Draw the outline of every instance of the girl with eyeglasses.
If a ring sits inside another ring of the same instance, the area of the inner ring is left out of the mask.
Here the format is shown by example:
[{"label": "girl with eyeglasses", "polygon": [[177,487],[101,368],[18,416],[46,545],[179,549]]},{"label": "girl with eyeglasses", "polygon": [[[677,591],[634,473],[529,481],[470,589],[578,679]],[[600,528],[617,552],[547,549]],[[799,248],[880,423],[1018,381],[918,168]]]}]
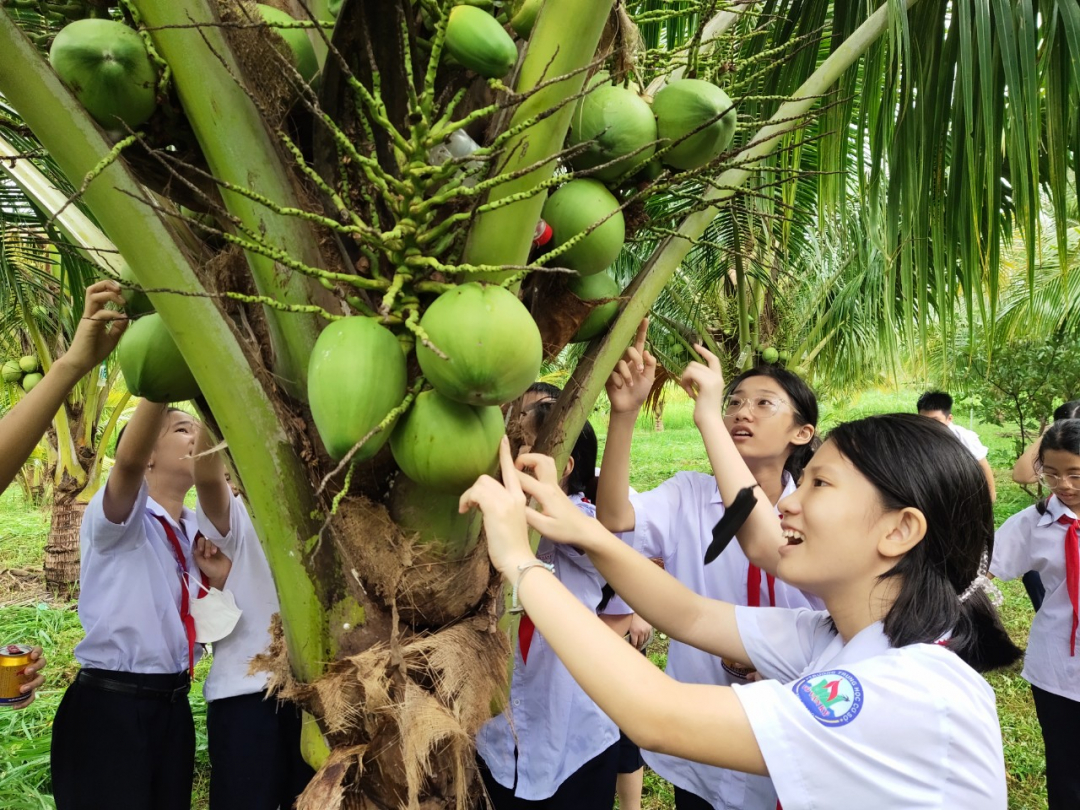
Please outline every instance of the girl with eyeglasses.
[{"label": "girl with eyeglasses", "polygon": [[[598,486],[597,518],[609,531],[633,535],[626,540],[645,557],[662,560],[665,569],[684,585],[702,596],[744,606],[821,607],[821,602],[751,564],[737,543],[731,543],[712,563],[705,564],[705,554],[713,538],[713,528],[725,514],[726,466],[715,457],[721,437],[733,443],[771,505],[794,490],[799,474],[814,452],[818,409],[815,394],[797,375],[771,364],[742,373],[727,386],[723,404],[700,400],[693,413],[715,473],[680,472],[649,492],[629,494],[629,463],[634,424],[654,382],[656,360],[644,347],[648,321],[642,321],[635,340],[607,382],[611,416]],[[776,794],[770,779],[660,752],[642,750],[647,765],[674,785],[677,810],[775,810]],[[757,676],[752,667],[672,639],[668,652],[666,673],[677,681],[728,686],[744,684]],[[700,363],[689,364],[682,382],[689,390],[711,371]],[[716,359],[699,345],[697,351],[718,365]]]},{"label": "girl with eyeglasses", "polygon": [[1080,806],[1080,774],[1075,765],[1080,749],[1075,733],[1080,724],[1080,659],[1077,655],[1077,633],[1080,614],[1080,549],[1078,545],[1080,506],[1080,418],[1056,420],[1041,438],[1035,466],[1041,480],[1053,492],[1049,497],[1009,518],[998,530],[990,569],[997,578],[1013,579],[1030,570],[1038,571],[1047,594],[1030,627],[1023,677],[1030,683],[1045,744],[1049,810],[1073,810]]}]

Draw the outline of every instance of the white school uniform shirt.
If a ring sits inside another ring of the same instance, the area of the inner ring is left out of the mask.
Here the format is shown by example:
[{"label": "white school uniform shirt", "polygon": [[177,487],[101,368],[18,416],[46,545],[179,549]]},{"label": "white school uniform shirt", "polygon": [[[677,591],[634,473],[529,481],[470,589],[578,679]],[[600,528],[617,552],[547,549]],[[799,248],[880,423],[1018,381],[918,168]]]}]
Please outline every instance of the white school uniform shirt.
[{"label": "white school uniform shirt", "polygon": [[972,455],[977,462],[987,458],[988,454],[988,448],[984,445],[976,432],[951,422],[946,425],[961,443]]},{"label": "white school uniform shirt", "polygon": [[944,645],[915,644],[893,649],[879,622],[867,627],[845,644],[824,611],[736,608],[736,621],[751,662],[770,680],[734,687],[745,711],[784,810],[1006,810],[1007,797],[1003,751],[994,693],[983,678]]},{"label": "white school uniform shirt", "polygon": [[[527,664],[522,661],[520,645],[515,643],[515,662],[507,710],[484,725],[476,735],[477,751],[496,781],[521,799],[535,801],[551,797],[566,779],[588,762],[619,740],[618,726],[584,693],[538,630],[533,633]],[[554,566],[556,576],[573,595],[594,612],[600,602],[604,581],[586,555],[567,545],[556,544],[542,537],[537,550],[538,559]],[[570,499],[590,517],[595,517],[595,507],[576,494]]]},{"label": "white school uniform shirt", "polygon": [[270,568],[245,505],[238,496],[233,496],[230,508],[229,534],[222,536],[200,507],[197,511],[199,529],[205,537],[219,547],[234,563],[224,587],[232,592],[242,613],[236,626],[228,636],[213,643],[213,657],[209,674],[204,686],[204,694],[207,701],[261,692],[266,688],[268,673],[262,672],[249,675],[248,670],[251,659],[268,648],[271,642],[270,625],[273,614],[280,612],[280,606]]},{"label": "white school uniform shirt", "polygon": [[1056,523],[1061,516],[1076,519],[1074,512],[1060,502],[1056,496],[1050,496],[1046,514],[1040,515],[1034,505],[1012,516],[997,530],[990,570],[994,576],[1004,580],[1015,579],[1030,570],[1038,571],[1046,591],[1045,598],[1031,625],[1022,675],[1028,682],[1048,692],[1080,702],[1080,654],[1070,657],[1070,642],[1072,622],[1072,608],[1067,589],[1065,554],[1066,525]]},{"label": "white school uniform shirt", "polygon": [[[626,533],[626,540],[647,557],[663,559],[666,571],[698,594],[739,605],[748,604],[748,560],[737,541],[732,541],[716,560],[705,566],[704,554],[712,538],[712,529],[726,511],[714,477],[697,472],[680,472],[653,490],[629,497],[636,513],[634,531]],[[769,778],[728,770],[642,749],[643,758],[653,770],[673,784],[702,798],[718,810],[775,810],[776,796]],[[729,685],[746,683],[746,671],[736,664],[673,640],[669,646],[666,673],[680,682]],[[821,601],[775,579],[774,589],[777,606],[822,608]],[[771,605],[764,572],[760,576],[760,606]],[[794,481],[785,473],[784,496],[795,490]]]},{"label": "white school uniform shirt", "polygon": [[[180,617],[181,575],[175,553],[157,516],[163,516],[174,529],[184,552],[192,597],[200,576],[191,551],[197,528],[196,514],[185,507],[181,513],[182,528],[150,497],[144,481],[129,515],[120,523],[112,523],[103,512],[104,487],[89,501],[81,527],[81,590],[77,611],[86,636],[75,648],[74,656],[82,667],[143,674],[175,674],[189,670],[188,639]],[[202,646],[195,644],[195,659],[200,658]]]}]

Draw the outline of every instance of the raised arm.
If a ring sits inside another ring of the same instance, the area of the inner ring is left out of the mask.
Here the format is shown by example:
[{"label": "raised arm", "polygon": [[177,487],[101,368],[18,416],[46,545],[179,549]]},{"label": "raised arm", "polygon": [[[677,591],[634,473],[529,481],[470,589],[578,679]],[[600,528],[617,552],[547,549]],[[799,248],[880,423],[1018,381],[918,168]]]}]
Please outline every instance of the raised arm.
[{"label": "raised arm", "polygon": [[626,352],[607,381],[606,388],[611,405],[609,424],[597,487],[596,518],[611,531],[631,531],[635,525],[635,513],[629,497],[630,453],[634,428],[639,412],[651,389],[655,378],[656,360],[644,347],[649,319],[644,319],[639,326],[634,343]]},{"label": "raised arm", "polygon": [[196,446],[196,454],[194,466],[194,478],[198,501],[204,514],[223,537],[229,534],[231,525],[232,492],[227,480],[225,468],[220,452],[211,452],[215,445],[214,437],[204,425],[200,425]]},{"label": "raised arm", "polygon": [[167,404],[154,403],[144,399],[139,402],[132,417],[124,428],[122,439],[117,445],[115,463],[106,483],[103,504],[104,514],[109,521],[116,524],[124,523],[130,514],[140,491],[156,443],[164,428],[168,410]]},{"label": "raised arm", "polygon": [[1041,444],[1041,435],[1026,448],[1017,460],[1012,470],[1012,480],[1018,484],[1034,484],[1038,482],[1038,475],[1035,466],[1038,456],[1038,451]]},{"label": "raised arm", "polygon": [[42,379],[0,422],[0,491],[6,489],[33,451],[73,387],[111,352],[126,327],[127,319],[122,313],[104,309],[107,302],[123,305],[119,284],[113,281],[102,281],[90,286],[86,292],[84,313],[68,351],[54,362]]},{"label": "raised arm", "polygon": [[[567,502],[569,512],[556,499],[555,468],[550,459],[534,456],[529,459],[541,478],[538,482],[515,474],[507,446],[501,452],[505,487],[486,475],[462,496],[462,509],[479,506],[483,511],[490,556],[508,584],[517,586],[518,597],[532,620],[583,690],[637,743],[652,750],[751,773],[766,774],[764,760],[742,706],[731,688],[679,683],[665,675],[614,634],[552,575],[537,565],[528,543],[526,520],[539,522],[546,537],[549,529],[579,533],[591,525],[588,543],[601,549],[600,557],[606,557],[605,547],[610,546],[612,557],[607,561],[613,570],[637,560],[662,579],[671,578],[613,537]],[[525,492],[532,489],[543,497],[544,514],[526,511]]]},{"label": "raised arm", "polygon": [[523,454],[516,462],[518,467],[535,472],[536,478],[518,472],[519,488],[537,501],[541,511],[527,510],[526,517],[530,524],[550,540],[561,543],[571,543],[586,552],[598,571],[618,594],[638,614],[657,629],[673,638],[719,656],[744,663],[750,663],[736,626],[733,605],[704,597],[692,591],[640,553],[615,537],[596,521],[582,514],[566,497],[558,485],[553,461],[549,457],[536,454]]},{"label": "raised arm", "polygon": [[[757,483],[738,450],[723,420],[723,406],[725,385],[719,359],[699,343],[694,349],[706,360],[707,365],[691,361],[679,383],[695,401],[694,420],[702,436],[722,500],[726,504],[732,504],[740,491]],[[749,517],[737,533],[738,540],[751,563],[773,575],[779,560],[779,549],[784,543],[774,507],[760,487],[755,487],[756,505]]]}]

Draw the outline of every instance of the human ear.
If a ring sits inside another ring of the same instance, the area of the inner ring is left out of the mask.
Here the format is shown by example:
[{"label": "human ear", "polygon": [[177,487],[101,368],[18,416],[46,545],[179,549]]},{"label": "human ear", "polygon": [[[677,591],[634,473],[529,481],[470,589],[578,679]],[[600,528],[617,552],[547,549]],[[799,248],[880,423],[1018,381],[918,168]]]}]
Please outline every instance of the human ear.
[{"label": "human ear", "polygon": [[816,432],[815,426],[808,424],[798,426],[791,440],[792,444],[803,446],[809,444],[812,440]]},{"label": "human ear", "polygon": [[567,460],[563,475],[564,480],[570,476],[573,471],[575,467],[575,460],[571,455]]},{"label": "human ear", "polygon": [[920,510],[910,506],[887,514],[883,518],[886,522],[886,530],[878,543],[878,552],[883,556],[889,558],[896,558],[904,555],[925,538],[927,526],[925,516]]}]

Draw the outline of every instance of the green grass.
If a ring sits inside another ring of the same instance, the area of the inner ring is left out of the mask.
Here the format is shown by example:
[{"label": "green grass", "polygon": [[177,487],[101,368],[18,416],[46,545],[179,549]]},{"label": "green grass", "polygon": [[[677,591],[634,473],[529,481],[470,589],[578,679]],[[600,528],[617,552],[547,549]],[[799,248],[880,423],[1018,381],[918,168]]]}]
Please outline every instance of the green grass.
[{"label": "green grass", "polygon": [[[49,657],[48,680],[32,707],[20,712],[0,711],[0,807],[15,810],[54,807],[49,792],[48,754],[52,718],[66,687],[77,668],[71,653],[82,632],[72,606],[42,604],[0,609],[0,643],[17,642],[41,644]],[[1020,666],[988,676],[997,694],[1009,781],[1009,807],[1013,810],[1039,810],[1046,808],[1042,742],[1027,683],[1019,677]],[[680,470],[710,471],[706,455],[692,418],[692,404],[681,391],[674,391],[666,403],[663,432],[656,432],[651,418],[643,415],[635,435],[631,482],[638,491],[652,488]],[[0,568],[39,568],[49,521],[45,513],[26,509],[16,488],[0,497]],[[973,425],[990,449],[990,461],[996,472],[999,496],[995,511],[998,522],[1033,502],[1030,496],[1011,482],[1012,434],[995,426]],[[841,403],[823,402],[822,427],[870,414],[912,409],[914,396],[884,391],[870,391]],[[205,660],[196,668],[196,685],[190,697],[196,721],[198,753],[193,810],[207,808],[207,759],[202,684],[209,666]],[[1004,621],[1018,643],[1024,644],[1033,612],[1019,581],[1001,586],[1007,600],[1002,610]],[[646,772],[643,806],[647,810],[669,810],[675,806],[671,786],[652,772]],[[666,664],[667,639],[658,637],[649,649],[650,659],[660,668]],[[606,433],[606,415],[599,411],[592,419],[602,443]],[[957,421],[968,427],[969,421],[957,413]]]}]

